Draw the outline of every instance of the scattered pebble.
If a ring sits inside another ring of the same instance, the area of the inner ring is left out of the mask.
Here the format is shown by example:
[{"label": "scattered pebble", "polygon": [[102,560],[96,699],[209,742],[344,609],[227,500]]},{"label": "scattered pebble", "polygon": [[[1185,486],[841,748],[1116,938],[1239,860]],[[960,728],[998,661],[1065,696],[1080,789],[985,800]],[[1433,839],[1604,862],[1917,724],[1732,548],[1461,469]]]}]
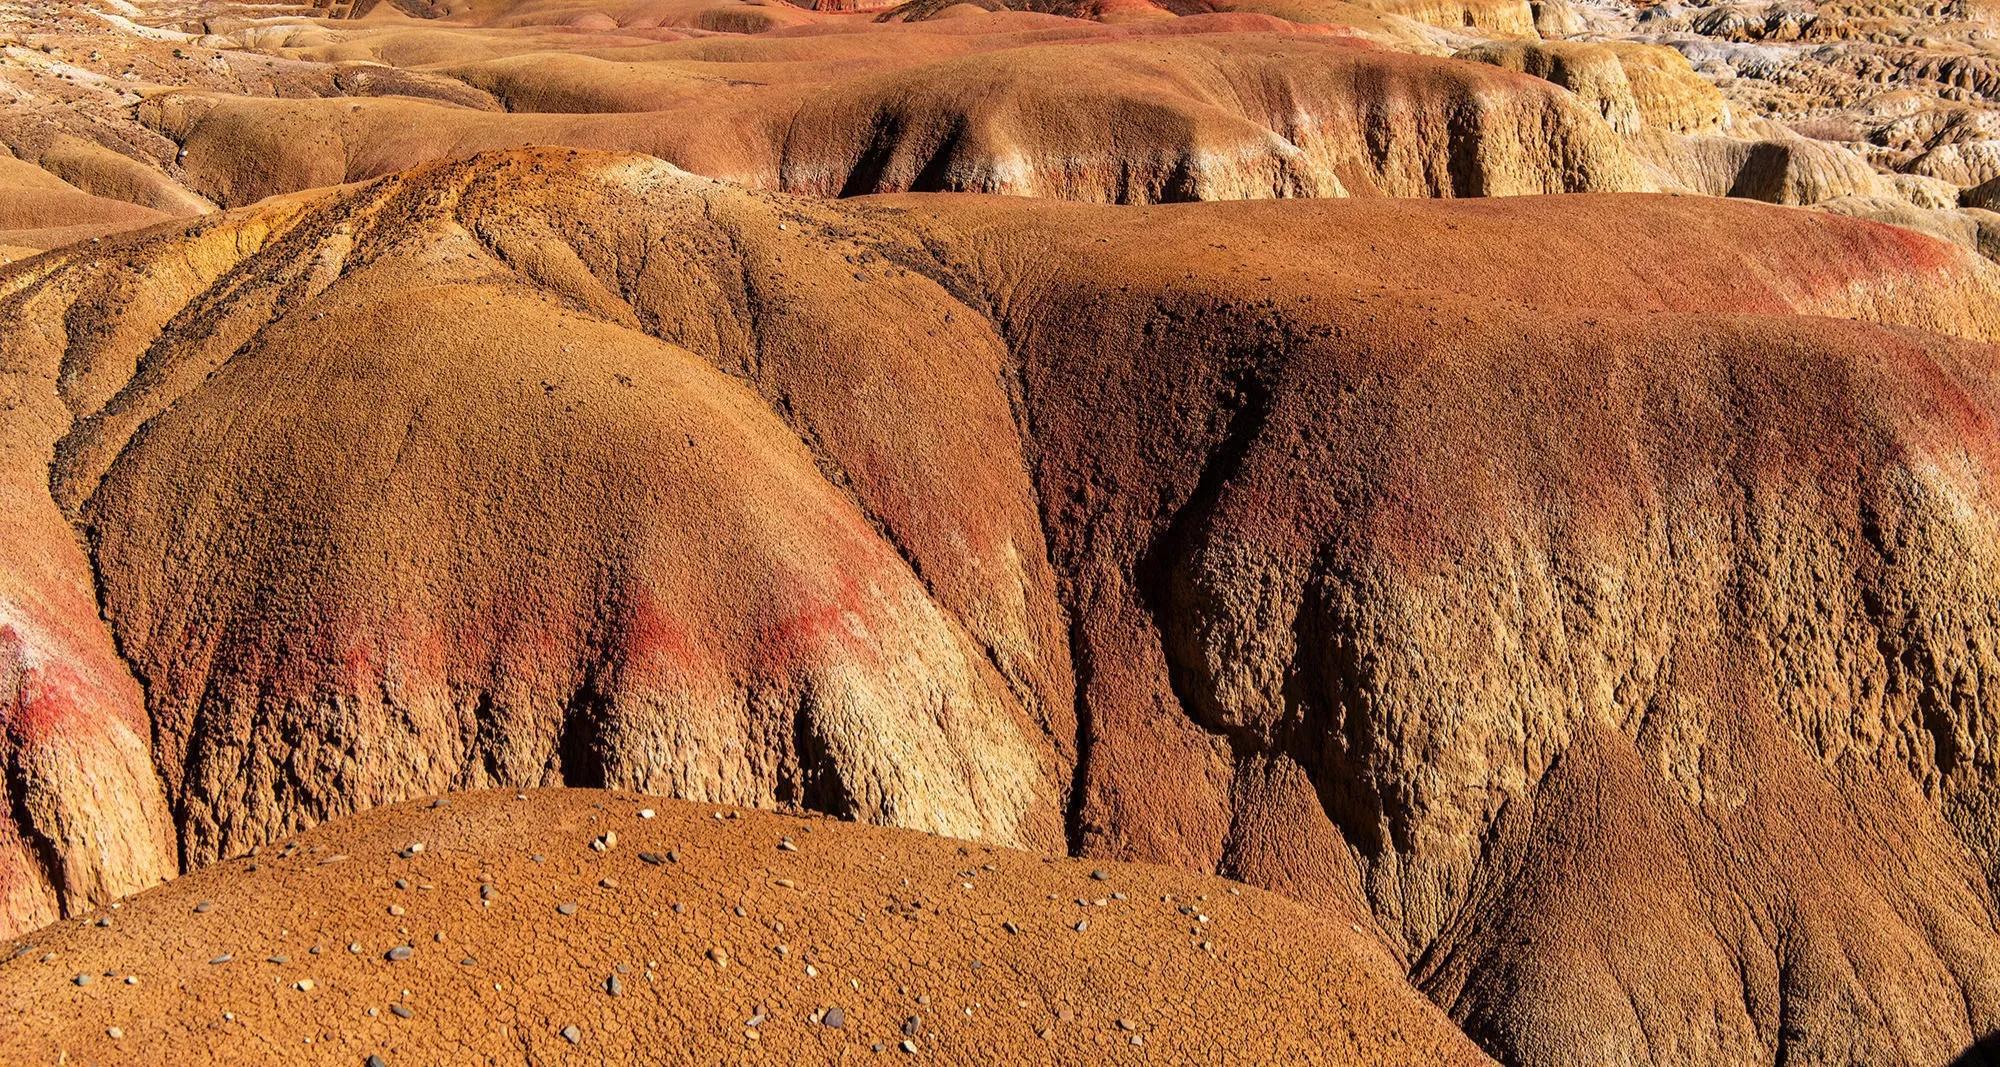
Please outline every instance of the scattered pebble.
[{"label": "scattered pebble", "polygon": [[120,1040],[124,1035],[122,1029],[116,1026],[111,1026],[106,1029],[106,1036],[113,1040]]},{"label": "scattered pebble", "polygon": [[413,947],[406,945],[391,948],[386,954],[387,960],[398,962],[406,960],[412,957],[414,953]]},{"label": "scattered pebble", "polygon": [[797,847],[793,841],[788,837],[783,837],[778,843],[777,848],[782,851],[793,852],[798,851]]},{"label": "scattered pebble", "polygon": [[375,1054],[371,1054],[366,1058],[364,1067],[387,1067],[387,1062],[379,1055]]},{"label": "scattered pebble", "polygon": [[312,992],[316,987],[316,983],[310,978],[301,979],[294,983],[294,987],[297,991],[304,992]]},{"label": "scattered pebble", "polygon": [[560,1032],[561,1036],[571,1044],[579,1044],[581,1040],[581,1031],[574,1025],[570,1025],[564,1027]]},{"label": "scattered pebble", "polygon": [[649,851],[642,851],[637,855],[641,861],[650,865],[659,865],[665,862],[664,857],[657,853]]},{"label": "scattered pebble", "polygon": [[1108,879],[1106,872],[1101,869],[1093,869],[1090,873],[1090,878],[1099,881],[1103,881]]},{"label": "scattered pebble", "polygon": [[605,984],[607,994],[614,997],[622,996],[623,990],[623,985],[621,979],[615,974],[609,976]]},{"label": "scattered pebble", "polygon": [[566,916],[574,915],[578,909],[578,905],[573,902],[566,902],[556,906],[556,911],[560,914]]},{"label": "scattered pebble", "polygon": [[827,1008],[821,1019],[822,1024],[828,1027],[837,1029],[844,1028],[845,1020],[844,1010],[838,1006]]},{"label": "scattered pebble", "polygon": [[651,819],[655,817],[655,813],[654,809],[649,808],[645,808],[638,811],[638,816],[642,819]]},{"label": "scattered pebble", "polygon": [[74,976],[72,980],[76,986],[84,986],[89,984],[92,980],[91,975],[81,973]]},{"label": "scattered pebble", "polygon": [[710,947],[707,953],[708,958],[712,961],[719,967],[727,967],[729,960],[728,954],[721,946]]},{"label": "scattered pebble", "polygon": [[197,903],[192,910],[196,913],[207,913],[215,907],[214,901],[204,900]]},{"label": "scattered pebble", "polygon": [[233,960],[233,955],[225,953],[212,958],[208,962],[212,965],[219,965],[228,963]]},{"label": "scattered pebble", "polygon": [[605,852],[616,846],[617,838],[615,831],[607,830],[604,834],[593,841],[591,845],[592,849],[599,852]]},{"label": "scattered pebble", "polygon": [[405,1005],[398,1003],[394,1003],[390,1005],[389,1011],[399,1018],[407,1020],[413,1018],[413,1011]]}]

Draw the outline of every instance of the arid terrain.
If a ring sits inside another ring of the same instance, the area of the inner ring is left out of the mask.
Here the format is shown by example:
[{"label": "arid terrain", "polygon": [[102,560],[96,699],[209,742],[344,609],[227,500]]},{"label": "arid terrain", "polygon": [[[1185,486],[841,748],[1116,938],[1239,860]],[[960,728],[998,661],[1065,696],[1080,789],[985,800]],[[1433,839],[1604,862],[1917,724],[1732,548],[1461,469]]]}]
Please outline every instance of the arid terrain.
[{"label": "arid terrain", "polygon": [[9,1063],[54,1061],[60,1049],[91,1062],[482,1062],[488,1053],[537,1062],[842,1062],[886,1056],[966,1063],[1004,1047],[1067,1062],[1207,1062],[1490,1063],[1358,932],[1277,895],[1164,868],[1050,859],[914,833],[576,789],[471,793],[387,809],[286,840],[14,944],[0,974],[10,992],[0,1050]]},{"label": "arid terrain", "polygon": [[1135,0],[796,5],[775,0],[358,0],[310,6],[85,0],[0,6],[0,501],[0,938],[0,1063],[1099,1062],[1959,1065],[2000,1058],[2000,213],[2000,48],[1980,7],[1375,0]]}]

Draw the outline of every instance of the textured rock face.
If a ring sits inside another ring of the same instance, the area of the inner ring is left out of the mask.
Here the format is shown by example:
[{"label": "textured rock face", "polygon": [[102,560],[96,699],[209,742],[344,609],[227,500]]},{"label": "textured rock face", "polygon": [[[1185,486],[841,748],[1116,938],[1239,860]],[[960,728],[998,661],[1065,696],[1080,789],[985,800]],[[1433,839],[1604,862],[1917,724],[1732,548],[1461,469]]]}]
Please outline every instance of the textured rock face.
[{"label": "textured rock face", "polygon": [[1688,133],[1720,127],[1727,117],[1722,94],[1712,84],[1695,73],[1685,58],[1670,49],[1619,42],[1508,41],[1484,44],[1459,53],[1457,58],[1486,63],[1543,78],[1572,91],[1620,133],[1636,133],[1643,128]]},{"label": "textured rock face", "polygon": [[[1360,195],[1447,196],[1662,189],[1810,204],[1851,197],[1890,201],[1870,216],[1958,236],[1977,222],[1942,215],[1937,181],[1965,187],[1992,176],[1998,111],[1988,107],[1978,22],[1953,8],[1801,9],[1780,5],[1608,5],[1320,0],[948,0],[807,4],[712,0],[516,0],[247,6],[228,0],[152,0],[110,12],[83,0],[54,0],[27,16],[0,10],[0,37],[25,26],[27,46],[0,54],[0,142],[24,163],[97,200],[0,189],[0,220],[29,218],[0,233],[0,257],[155,220],[393,172],[429,161],[540,143],[647,153],[693,171],[768,189],[830,197],[911,190],[973,191],[1116,203]],[[1450,54],[1559,85],[1560,89],[1439,61]],[[42,222],[63,208],[88,212],[88,228]]]},{"label": "textured rock face", "polygon": [[1660,170],[1666,183],[1706,195],[1736,197],[1782,204],[1815,204],[1843,197],[1871,197],[1899,199],[1894,183],[1856,154],[1819,141],[1783,133],[1769,139],[1755,140],[1656,132],[1637,139],[1643,156]]},{"label": "textured rock face", "polygon": [[[1001,396],[942,387],[998,374],[998,347],[985,324],[899,316],[920,280],[881,285],[882,318],[956,346],[959,365],[914,365],[889,336],[856,337],[851,378],[814,359],[832,313],[793,293],[784,305],[823,324],[808,336],[762,316],[771,295],[747,288],[723,230],[693,250],[708,280],[689,288],[673,273],[648,276],[732,372],[768,376],[771,404],[815,420],[858,380],[907,402],[928,392],[934,421],[796,435],[724,370],[637,332],[604,292],[569,313],[534,286],[487,279],[497,261],[576,282],[591,276],[564,244],[495,220],[454,227],[390,185],[328,231],[277,241],[237,265],[224,288],[183,290],[173,329],[140,366],[113,352],[74,366],[62,399],[79,418],[57,448],[54,493],[88,533],[105,585],[105,611],[153,697],[156,744],[189,863],[205,863],[329,815],[405,795],[495,784],[604,784],[735,803],[804,805],[956,835],[1060,848],[1058,728],[1036,716],[1069,713],[1056,688],[1063,665],[1018,463],[979,458],[1020,454]],[[28,300],[96,305],[143,274],[107,264]],[[948,470],[1017,505],[977,511],[921,490]],[[333,336],[383,338],[364,347],[329,347]],[[682,199],[691,226],[705,199]]]},{"label": "textured rock face", "polygon": [[[747,77],[716,85],[714,46],[686,47],[639,66],[578,55],[521,57],[453,68],[453,76],[501,102],[504,114],[409,100],[284,100],[180,92],[149,100],[138,111],[148,126],[184,146],[192,187],[223,204],[242,204],[279,192],[368,178],[437,158],[537,143],[641,150],[695,171],[763,188],[827,196],[911,190],[993,192],[1119,203],[1362,194],[1464,196],[1646,188],[1620,142],[1598,117],[1546,82],[1486,68],[1290,34],[1117,35],[1100,28],[1090,38],[931,61],[885,34],[853,47],[871,61],[823,72],[831,84],[766,85]],[[767,67],[790,42],[730,49],[746,74]]]},{"label": "textured rock face", "polygon": [[20,491],[80,531],[94,564],[63,596],[101,599],[109,634],[139,675],[183,855],[198,861],[342,811],[456,785],[596,782],[849,813],[870,820],[1220,872],[1280,890],[1366,930],[1470,1033],[1505,1062],[1945,1062],[2000,1025],[2000,940],[1989,883],[1999,850],[1985,679],[1993,675],[1992,376],[2000,313],[1992,269],[1964,250],[1863,220],[1690,198],[1269,202],[1122,210],[996,198],[884,197],[835,206],[741,191],[643,160],[539,151],[455,164],[46,259],[9,279],[4,359],[44,437],[23,443]]}]

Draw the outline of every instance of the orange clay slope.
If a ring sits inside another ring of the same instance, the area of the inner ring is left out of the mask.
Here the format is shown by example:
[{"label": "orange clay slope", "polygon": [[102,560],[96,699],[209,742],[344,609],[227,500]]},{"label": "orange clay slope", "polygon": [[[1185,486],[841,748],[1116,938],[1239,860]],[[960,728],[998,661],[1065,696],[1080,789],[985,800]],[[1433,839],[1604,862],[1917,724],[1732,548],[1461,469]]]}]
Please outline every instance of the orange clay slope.
[{"label": "orange clay slope", "polygon": [[[911,25],[808,37],[707,38],[641,47],[536,52],[452,62],[424,49],[422,70],[490,96],[493,111],[407,97],[278,99],[187,91],[156,95],[137,107],[138,120],[185,149],[179,166],[189,188],[221,204],[239,205],[276,193],[368,178],[431,160],[537,143],[646,152],[692,171],[760,188],[827,196],[910,190],[976,191],[1112,202],[1348,195],[1463,196],[1649,188],[1620,139],[1595,112],[1552,83],[1483,64],[1398,54],[1347,40],[1299,33],[1146,32],[1073,22],[1032,32],[968,34]],[[411,45],[394,35],[278,51],[298,58],[392,57]]]},{"label": "orange clay slope", "polygon": [[[1470,201],[1275,201],[1133,209],[964,196],[803,201],[692,177],[651,159],[544,150],[482,157],[51,254],[0,275],[6,466],[10,709],[5,766],[19,841],[0,861],[16,930],[184,866],[199,867],[352,810],[453,789],[593,784],[751,806],[806,808],[984,841],[1232,874],[1360,926],[1479,1042],[1510,1063],[1767,1058],[1937,1064],[2000,1025],[2000,941],[1988,877],[2000,856],[1989,666],[1995,633],[1995,270],[1962,250],[1874,223],[1735,202],[1639,196]],[[75,662],[97,681],[46,696]],[[151,742],[149,767],[116,724]]]},{"label": "orange clay slope", "polygon": [[956,1063],[1023,1057],[1032,1062],[1490,1064],[1358,929],[1270,893],[1161,867],[1045,858],[905,831],[700,806],[595,790],[463,793],[341,820],[0,948],[0,1058],[10,1063],[72,1062],[383,1063],[845,1063],[879,1059]]},{"label": "orange clay slope", "polygon": [[[66,0],[27,15],[0,10],[0,38],[29,44],[0,51],[0,147],[87,193],[179,217],[489,150],[544,144],[646,152],[693,171],[762,188],[826,197],[907,190],[962,190],[1114,202],[1350,195],[1454,196],[1651,189],[1656,180],[1594,107],[1549,81],[1485,64],[1387,50],[1374,41],[1438,54],[1444,46],[1402,33],[1416,25],[1339,3],[1322,13],[1203,12],[1127,25],[1013,10],[931,21],[879,22],[867,15],[817,13],[789,4],[689,0],[461,5],[412,19],[387,6],[357,12],[151,0],[124,13]],[[0,222],[9,208],[14,192],[0,182]]]}]

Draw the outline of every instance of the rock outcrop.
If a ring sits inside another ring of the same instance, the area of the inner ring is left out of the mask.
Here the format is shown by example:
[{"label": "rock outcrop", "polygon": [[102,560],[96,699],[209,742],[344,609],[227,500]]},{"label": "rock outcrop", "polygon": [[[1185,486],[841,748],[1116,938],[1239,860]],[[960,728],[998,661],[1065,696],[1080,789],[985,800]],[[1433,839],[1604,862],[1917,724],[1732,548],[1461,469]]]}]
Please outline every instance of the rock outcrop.
[{"label": "rock outcrop", "polygon": [[[749,78],[716,85],[714,46],[684,47],[649,64],[614,62],[583,55],[532,55],[452,68],[452,76],[502,102],[504,114],[396,98],[283,100],[186,92],[151,98],[138,111],[146,125],[182,146],[190,187],[222,204],[242,204],[273,194],[369,178],[434,159],[538,143],[643,151],[693,171],[760,188],[827,196],[915,190],[992,192],[1118,203],[1362,194],[1453,196],[1646,189],[1620,140],[1598,117],[1546,82],[1477,65],[1413,56],[1298,34],[1146,34],[1097,29],[1094,41],[1034,44],[925,63],[888,35],[853,47],[874,60],[825,74],[834,84],[769,85]],[[762,68],[787,41],[730,50],[745,68]]]},{"label": "rock outcrop", "polygon": [[1119,210],[1009,198],[888,197],[833,204],[748,192],[641,159],[540,150],[455,163],[46,257],[9,276],[0,357],[31,427],[9,463],[24,499],[84,544],[49,592],[104,609],[69,625],[135,668],[182,857],[197,864],[356,808],[466,785],[595,784],[784,807],[1242,877],[1358,927],[1502,1061],[1948,1061],[2000,1025],[2000,932],[1989,883],[2000,856],[1987,659],[2000,642],[1992,612],[1996,273],[1976,255],[1904,230],[1832,215],[1687,197],[1252,202]]},{"label": "rock outcrop", "polygon": [[1457,58],[1494,65],[1539,77],[1569,89],[1621,133],[1635,133],[1644,128],[1688,134],[1721,127],[1728,116],[1722,96],[1713,84],[1696,74],[1682,54],[1662,47],[1616,42],[1547,41],[1503,41],[1480,45],[1459,53]]},{"label": "rock outcrop", "polygon": [[1894,180],[1876,171],[1864,158],[1839,146],[1790,134],[1755,140],[1713,135],[1685,135],[1651,130],[1633,139],[1637,154],[1657,169],[1660,184],[1706,195],[1742,198],[1787,205],[1810,205],[1845,197],[1901,199]]}]

